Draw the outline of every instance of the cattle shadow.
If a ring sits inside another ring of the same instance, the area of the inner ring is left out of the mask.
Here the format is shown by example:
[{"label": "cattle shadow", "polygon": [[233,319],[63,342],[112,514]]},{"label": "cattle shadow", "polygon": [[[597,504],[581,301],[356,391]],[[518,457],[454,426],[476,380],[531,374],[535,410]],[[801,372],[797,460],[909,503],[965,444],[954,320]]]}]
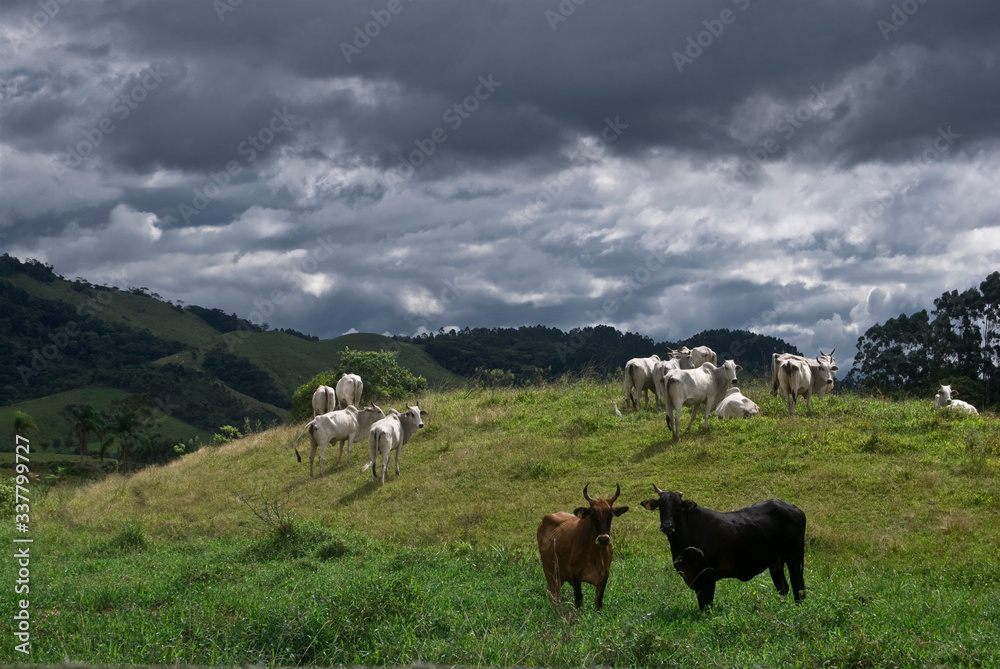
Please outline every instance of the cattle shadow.
[{"label": "cattle shadow", "polygon": [[672,447],[673,443],[672,439],[655,442],[647,446],[641,451],[633,455],[631,459],[635,463],[640,463],[653,457],[668,451]]},{"label": "cattle shadow", "polygon": [[337,503],[343,505],[348,505],[366,498],[375,492],[380,486],[374,483],[369,478],[363,483],[362,483],[353,491],[341,497]]}]

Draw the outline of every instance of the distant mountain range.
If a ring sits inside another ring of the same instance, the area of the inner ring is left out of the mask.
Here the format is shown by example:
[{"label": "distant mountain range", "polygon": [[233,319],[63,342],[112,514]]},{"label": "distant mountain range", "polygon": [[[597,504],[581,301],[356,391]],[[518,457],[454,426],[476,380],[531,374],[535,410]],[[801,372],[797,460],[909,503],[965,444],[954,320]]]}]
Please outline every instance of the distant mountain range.
[{"label": "distant mountain range", "polygon": [[466,329],[413,338],[360,333],[324,340],[291,330],[266,330],[222,309],[172,304],[144,288],[97,287],[83,279],[67,280],[43,263],[2,255],[0,265],[0,425],[12,426],[15,410],[30,414],[40,429],[34,439],[53,450],[73,451],[67,440],[72,424],[71,407],[89,404],[107,413],[116,401],[133,394],[147,394],[155,402],[159,432],[164,441],[205,440],[221,425],[267,424],[285,419],[295,389],[322,371],[337,369],[342,350],[395,350],[400,365],[427,379],[430,388],[455,385],[502,370],[506,383],[526,383],[590,371],[609,374],[623,367],[628,358],[658,353],[665,357],[671,347],[708,345],[725,357],[736,357],[749,373],[763,373],[773,351],[797,351],[785,341],[744,331],[710,330],[680,342],[662,342],[602,325],[565,332],[544,326]]}]

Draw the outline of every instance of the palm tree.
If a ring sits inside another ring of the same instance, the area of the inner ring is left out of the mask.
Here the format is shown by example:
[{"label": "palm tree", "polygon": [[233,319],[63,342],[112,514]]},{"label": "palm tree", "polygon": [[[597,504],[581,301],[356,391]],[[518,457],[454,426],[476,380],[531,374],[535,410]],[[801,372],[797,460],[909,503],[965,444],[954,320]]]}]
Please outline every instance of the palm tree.
[{"label": "palm tree", "polygon": [[82,407],[72,407],[71,411],[72,415],[76,422],[73,427],[73,431],[80,445],[80,460],[83,461],[84,457],[88,455],[87,443],[91,434],[96,434],[100,439],[105,439],[105,422],[102,416],[96,411],[92,405],[88,404]]},{"label": "palm tree", "polygon": [[13,429],[15,436],[27,438],[29,430],[33,430],[37,431],[39,429],[30,415],[22,411],[15,411],[14,416],[14,424]]}]

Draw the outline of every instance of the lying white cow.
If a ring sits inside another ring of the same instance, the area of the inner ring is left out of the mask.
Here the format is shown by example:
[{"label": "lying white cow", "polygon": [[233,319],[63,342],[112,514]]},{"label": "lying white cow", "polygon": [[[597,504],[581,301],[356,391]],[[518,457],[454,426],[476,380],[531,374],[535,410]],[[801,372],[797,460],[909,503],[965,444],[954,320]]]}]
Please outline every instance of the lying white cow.
[{"label": "lying white cow", "polygon": [[338,408],[344,408],[349,405],[360,406],[363,389],[363,383],[359,375],[344,373],[337,383],[335,392]]},{"label": "lying white cow", "polygon": [[794,415],[795,404],[799,396],[805,396],[808,413],[812,411],[812,397],[821,398],[834,387],[834,374],[839,368],[819,359],[809,361],[796,356],[792,356],[779,363],[777,372],[778,392],[786,402],[790,415]]},{"label": "lying white cow", "polygon": [[[354,405],[349,405],[346,409],[331,411],[316,417],[305,426],[296,439],[295,444],[307,430],[309,432],[311,445],[310,454],[310,476],[313,477],[313,464],[318,449],[319,451],[319,472],[322,477],[326,447],[333,441],[338,442],[340,449],[337,461],[338,465],[343,454],[345,441],[347,445],[347,462],[351,463],[351,457],[353,442],[368,438],[369,431],[373,424],[385,417],[384,411],[373,404],[359,411]],[[295,451],[297,459],[302,462],[296,447]]]},{"label": "lying white cow", "polygon": [[[655,390],[653,374],[653,366],[661,360],[656,354],[647,358],[634,358],[628,361],[625,368],[624,386],[626,397],[626,407],[631,406],[638,409],[639,392],[643,394],[647,408],[648,406],[648,391],[653,389],[655,397]],[[632,398],[632,391],[635,387],[635,399]]]},{"label": "lying white cow", "polygon": [[759,406],[741,393],[740,389],[736,387],[732,387],[727,390],[725,395],[716,407],[715,412],[720,418],[725,419],[737,418],[755,416],[759,414],[760,410]]},{"label": "lying white cow", "polygon": [[952,399],[958,394],[958,390],[952,390],[951,385],[941,385],[935,397],[934,404],[935,409],[946,407],[951,410],[960,411],[972,415],[978,415],[978,410],[972,405],[962,400]]},{"label": "lying white cow", "polygon": [[389,409],[389,414],[372,425],[369,435],[369,442],[370,462],[362,468],[362,472],[372,469],[374,479],[378,481],[378,474],[376,466],[376,458],[381,452],[382,458],[381,482],[384,486],[388,463],[388,459],[392,450],[396,450],[395,459],[395,466],[397,477],[399,473],[399,458],[401,449],[418,429],[424,426],[422,416],[428,413],[416,405],[407,407],[406,412],[401,414],[394,409]]},{"label": "lying white cow", "polygon": [[314,392],[312,399],[313,417],[327,413],[336,409],[336,397],[334,388],[324,385],[320,385]]},{"label": "lying white cow", "polygon": [[686,430],[690,430],[700,405],[704,405],[704,419],[706,430],[709,425],[709,417],[711,412],[725,395],[727,390],[737,382],[737,372],[743,369],[732,360],[728,360],[718,367],[708,361],[698,368],[691,370],[672,370],[667,373],[664,382],[664,395],[666,402],[666,420],[668,427],[672,429],[674,441],[679,441],[679,424],[683,406],[691,406],[691,418]]}]

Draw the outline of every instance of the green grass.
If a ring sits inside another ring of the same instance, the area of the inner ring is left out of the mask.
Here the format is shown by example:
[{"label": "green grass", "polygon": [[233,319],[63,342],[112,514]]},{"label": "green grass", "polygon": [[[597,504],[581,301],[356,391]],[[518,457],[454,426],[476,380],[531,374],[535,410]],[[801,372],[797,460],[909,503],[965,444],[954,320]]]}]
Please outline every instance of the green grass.
[{"label": "green grass", "polygon": [[[327,477],[311,479],[287,446],[301,426],[279,428],[125,477],[114,475],[91,485],[63,485],[32,501],[32,656],[15,654],[10,643],[0,647],[0,663],[83,661],[99,664],[341,665],[454,664],[486,666],[853,666],[997,666],[1000,661],[1000,479],[1000,428],[994,416],[964,417],[933,412],[930,401],[895,403],[837,394],[816,402],[814,414],[789,417],[783,403],[756,383],[742,389],[763,408],[759,418],[696,425],[673,444],[661,413],[643,409],[617,418],[610,402],[620,393],[619,382],[583,381],[540,388],[431,392],[420,399],[427,424],[403,450],[398,478],[391,467],[384,488],[360,472],[368,447],[359,445],[349,466],[327,453]],[[800,606],[777,597],[766,573],[749,582],[722,581],[707,615],[670,566],[668,545],[655,516],[639,507],[654,483],[710,508],[729,511],[772,496],[791,501],[807,512],[806,599]],[[542,514],[580,506],[587,481],[592,494],[609,495],[618,482],[630,511],[613,522],[615,557],[603,612],[593,612],[593,587],[584,586],[584,608],[573,611],[567,586],[561,612],[548,605],[534,535]],[[13,584],[16,566],[0,560],[0,583]],[[3,610],[15,610],[13,587],[0,588]],[[14,532],[7,522],[0,533],[9,546]]]}]

